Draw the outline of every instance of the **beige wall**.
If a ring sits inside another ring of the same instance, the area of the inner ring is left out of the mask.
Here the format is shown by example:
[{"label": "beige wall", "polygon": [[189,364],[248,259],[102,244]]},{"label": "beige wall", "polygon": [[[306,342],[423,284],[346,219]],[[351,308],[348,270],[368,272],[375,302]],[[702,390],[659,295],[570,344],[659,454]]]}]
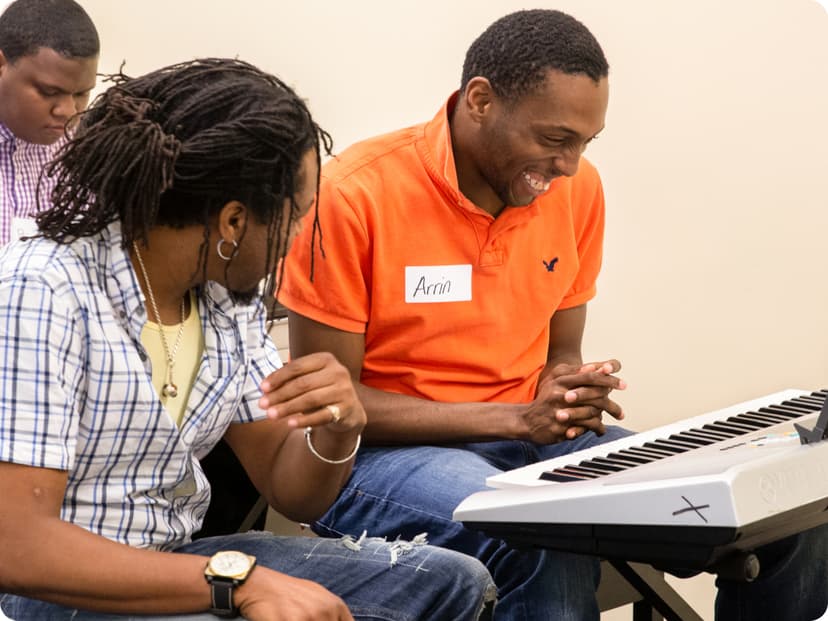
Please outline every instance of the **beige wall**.
[{"label": "beige wall", "polygon": [[[619,357],[630,387],[623,398],[630,428],[644,429],[788,387],[811,389],[828,386],[828,259],[828,12],[812,0],[560,0],[552,4],[583,20],[602,42],[611,65],[611,98],[606,130],[588,153],[604,175],[608,207],[606,258],[597,298],[590,306],[585,351],[588,358]],[[81,0],[99,26],[103,43],[102,70],[113,71],[124,59],[126,73],[138,74],[165,64],[204,55],[239,56],[281,76],[307,98],[319,122],[333,134],[339,149],[362,137],[430,118],[458,81],[463,55],[471,40],[496,17],[527,5],[514,0],[496,2],[355,0],[350,2],[237,0],[231,3],[202,0]]]}]

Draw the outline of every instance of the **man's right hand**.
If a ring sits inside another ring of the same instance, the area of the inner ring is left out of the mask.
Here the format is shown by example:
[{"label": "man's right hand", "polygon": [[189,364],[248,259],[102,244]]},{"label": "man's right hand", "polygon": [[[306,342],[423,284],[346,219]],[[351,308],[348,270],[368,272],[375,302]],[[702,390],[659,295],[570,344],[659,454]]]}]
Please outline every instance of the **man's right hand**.
[{"label": "man's right hand", "polygon": [[274,571],[262,566],[257,566],[252,572],[246,582],[235,590],[234,599],[242,617],[250,621],[354,621],[350,611],[341,599],[317,583],[307,580],[296,578]]},{"label": "man's right hand", "polygon": [[614,360],[577,366],[565,364],[557,365],[542,375],[538,385],[536,397],[525,409],[522,416],[526,431],[526,439],[541,444],[550,444],[577,437],[589,429],[601,436],[605,431],[602,416],[605,411],[618,420],[623,419],[623,412],[620,406],[608,397],[612,390],[626,388],[625,382],[613,374],[620,370],[620,363]]}]

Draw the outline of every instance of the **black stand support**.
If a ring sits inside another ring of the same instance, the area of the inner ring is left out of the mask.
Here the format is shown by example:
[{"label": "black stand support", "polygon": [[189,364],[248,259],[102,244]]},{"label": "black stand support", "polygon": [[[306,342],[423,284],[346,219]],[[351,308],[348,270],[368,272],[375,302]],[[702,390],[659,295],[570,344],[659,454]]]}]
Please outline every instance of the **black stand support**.
[{"label": "black stand support", "polygon": [[654,613],[660,614],[667,621],[704,621],[676,591],[667,583],[663,579],[653,580],[638,572],[625,561],[611,558],[610,562],[613,566],[642,596],[643,600],[635,603],[633,609],[633,621],[652,621],[661,618]]}]

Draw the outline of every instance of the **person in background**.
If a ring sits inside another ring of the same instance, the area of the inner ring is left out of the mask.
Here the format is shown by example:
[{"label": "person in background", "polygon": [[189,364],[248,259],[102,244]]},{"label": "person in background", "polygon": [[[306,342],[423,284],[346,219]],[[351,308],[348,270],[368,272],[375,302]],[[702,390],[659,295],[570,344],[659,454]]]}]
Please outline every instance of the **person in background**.
[{"label": "person in background", "polygon": [[[325,537],[362,532],[391,537],[427,532],[432,543],[473,555],[485,562],[499,589],[496,617],[502,620],[597,621],[598,560],[556,551],[516,549],[451,520],[460,501],[485,487],[489,476],[613,440],[630,432],[602,421],[604,413],[618,420],[624,415],[610,394],[625,387],[617,360],[583,363],[581,349],[588,301],[593,298],[602,257],[605,199],[597,170],[582,154],[604,127],[609,92],[607,59],[595,37],[574,17],[555,10],[524,10],[507,15],[490,25],[468,48],[459,87],[430,122],[357,143],[325,165],[316,214],[310,214],[287,260],[279,300],[288,308],[291,356],[330,351],[350,370],[368,417],[366,443],[336,503],[312,528]],[[774,546],[782,562],[769,564],[768,580],[745,585],[720,580],[719,619],[805,619],[826,609],[826,541],[817,532]],[[312,224],[313,217],[337,232],[322,237]],[[803,544],[806,556],[791,560],[787,553]]]},{"label": "person in background", "polygon": [[54,178],[45,176],[38,187],[42,171],[64,143],[73,117],[85,108],[95,84],[100,44],[97,31],[91,19],[81,6],[72,0],[15,0],[0,16],[0,245],[36,231],[33,218],[37,212],[48,207]]},{"label": "person in background", "polygon": [[[280,512],[300,522],[316,519],[331,505],[350,471],[366,418],[346,369],[330,354],[316,353],[281,364],[275,347],[265,333],[263,296],[272,297],[273,275],[316,197],[321,149],[329,150],[330,138],[313,120],[304,102],[280,80],[238,60],[202,59],[161,69],[140,77],[112,76],[113,85],[91,105],[76,133],[48,168],[56,175],[53,207],[37,216],[38,236],[8,243],[0,252],[0,553],[0,608],[16,621],[68,618],[83,620],[133,617],[203,619],[240,614],[247,620],[476,619],[495,595],[490,575],[477,559],[425,544],[424,538],[390,542],[374,538],[323,540],[253,531],[192,541],[210,501],[210,487],[198,460],[224,437],[261,493]],[[279,418],[266,415],[275,406]]]}]

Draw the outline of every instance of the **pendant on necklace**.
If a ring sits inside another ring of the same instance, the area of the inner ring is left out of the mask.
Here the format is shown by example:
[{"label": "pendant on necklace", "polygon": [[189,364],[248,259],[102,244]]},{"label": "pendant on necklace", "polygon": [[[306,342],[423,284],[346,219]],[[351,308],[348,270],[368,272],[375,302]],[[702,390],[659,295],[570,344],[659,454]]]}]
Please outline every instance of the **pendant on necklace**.
[{"label": "pendant on necklace", "polygon": [[[178,394],[178,389],[173,380],[173,374],[174,360],[168,357],[167,364],[167,381],[162,388],[162,393],[164,397],[171,398],[176,398]],[[179,334],[180,336],[180,329]]]}]

